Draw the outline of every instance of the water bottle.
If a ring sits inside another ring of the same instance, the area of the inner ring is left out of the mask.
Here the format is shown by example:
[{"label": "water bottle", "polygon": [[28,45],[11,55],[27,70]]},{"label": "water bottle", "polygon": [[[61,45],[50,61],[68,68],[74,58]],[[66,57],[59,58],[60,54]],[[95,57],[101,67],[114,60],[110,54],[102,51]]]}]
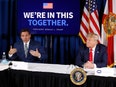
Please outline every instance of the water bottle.
[{"label": "water bottle", "polygon": [[6,60],[6,55],[4,51],[2,55],[2,60]]},{"label": "water bottle", "polygon": [[7,61],[5,52],[4,51],[2,55],[2,59],[1,63],[4,64],[8,64],[8,61]]}]

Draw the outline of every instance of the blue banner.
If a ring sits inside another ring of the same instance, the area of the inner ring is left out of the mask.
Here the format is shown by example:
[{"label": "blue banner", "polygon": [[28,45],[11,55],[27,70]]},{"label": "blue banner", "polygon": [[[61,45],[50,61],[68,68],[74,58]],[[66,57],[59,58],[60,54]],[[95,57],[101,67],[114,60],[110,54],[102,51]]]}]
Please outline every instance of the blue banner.
[{"label": "blue banner", "polygon": [[32,34],[64,34],[69,34],[71,35],[78,34],[80,26],[80,0],[48,0],[18,0],[17,5],[18,25],[18,31],[21,32],[19,31],[23,28],[29,28]]}]

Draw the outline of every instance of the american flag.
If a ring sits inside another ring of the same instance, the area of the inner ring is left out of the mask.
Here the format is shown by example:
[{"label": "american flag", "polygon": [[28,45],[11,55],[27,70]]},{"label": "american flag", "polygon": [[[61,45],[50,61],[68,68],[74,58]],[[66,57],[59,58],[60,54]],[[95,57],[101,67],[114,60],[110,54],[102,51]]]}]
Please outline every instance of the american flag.
[{"label": "american flag", "polygon": [[[82,16],[81,25],[80,26],[80,30],[79,34],[85,44],[86,39],[86,35],[90,32],[92,32],[96,34],[98,34],[99,38],[100,39],[100,33],[99,20],[97,7],[96,0],[86,0],[85,3],[84,10]],[[100,41],[99,39],[99,43]]]},{"label": "american flag", "polygon": [[43,3],[43,9],[53,9],[53,3]]}]

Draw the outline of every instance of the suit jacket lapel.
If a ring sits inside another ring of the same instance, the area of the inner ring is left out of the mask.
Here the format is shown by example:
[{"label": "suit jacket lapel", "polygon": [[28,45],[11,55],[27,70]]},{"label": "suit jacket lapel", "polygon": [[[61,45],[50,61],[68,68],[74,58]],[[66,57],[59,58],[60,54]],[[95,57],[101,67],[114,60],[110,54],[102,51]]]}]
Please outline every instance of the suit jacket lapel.
[{"label": "suit jacket lapel", "polygon": [[99,50],[99,46],[97,45],[95,49],[94,59],[94,63],[98,57]]},{"label": "suit jacket lapel", "polygon": [[28,50],[30,50],[32,43],[32,41],[30,39],[29,48]]},{"label": "suit jacket lapel", "polygon": [[83,57],[85,57],[85,61],[86,63],[89,59],[89,48],[86,48],[85,50],[85,54],[82,55],[86,55]]},{"label": "suit jacket lapel", "polygon": [[20,46],[23,58],[24,57],[25,57],[24,45],[22,41],[21,43],[21,46]]}]

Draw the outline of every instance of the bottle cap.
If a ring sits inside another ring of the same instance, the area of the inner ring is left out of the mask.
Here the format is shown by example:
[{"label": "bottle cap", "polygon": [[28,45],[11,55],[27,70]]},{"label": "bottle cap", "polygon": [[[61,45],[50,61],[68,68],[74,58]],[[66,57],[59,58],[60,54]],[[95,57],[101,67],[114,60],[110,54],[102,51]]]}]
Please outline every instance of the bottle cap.
[{"label": "bottle cap", "polygon": [[5,54],[5,52],[2,53]]}]

